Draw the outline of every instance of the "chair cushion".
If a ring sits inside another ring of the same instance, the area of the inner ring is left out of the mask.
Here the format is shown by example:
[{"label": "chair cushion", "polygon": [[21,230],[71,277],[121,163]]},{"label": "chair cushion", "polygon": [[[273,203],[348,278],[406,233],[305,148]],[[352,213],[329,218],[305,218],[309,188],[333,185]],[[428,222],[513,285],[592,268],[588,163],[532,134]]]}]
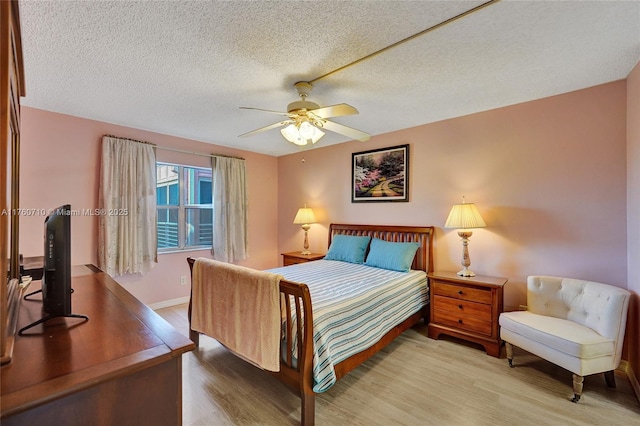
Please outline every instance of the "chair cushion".
[{"label": "chair cushion", "polygon": [[536,344],[544,345],[577,358],[582,359],[595,358],[614,354],[614,341],[602,336],[595,331],[587,327],[569,320],[535,314],[528,311],[513,311],[515,312],[502,313],[499,318],[500,326],[512,332],[529,339]]}]

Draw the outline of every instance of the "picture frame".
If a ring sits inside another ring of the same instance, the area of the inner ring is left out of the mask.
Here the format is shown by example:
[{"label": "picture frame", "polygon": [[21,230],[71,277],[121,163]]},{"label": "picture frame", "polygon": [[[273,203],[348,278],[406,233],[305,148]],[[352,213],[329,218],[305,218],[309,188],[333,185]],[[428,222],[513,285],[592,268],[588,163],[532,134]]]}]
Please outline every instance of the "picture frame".
[{"label": "picture frame", "polygon": [[351,199],[352,203],[391,202],[409,202],[409,144],[352,153],[352,168]]}]

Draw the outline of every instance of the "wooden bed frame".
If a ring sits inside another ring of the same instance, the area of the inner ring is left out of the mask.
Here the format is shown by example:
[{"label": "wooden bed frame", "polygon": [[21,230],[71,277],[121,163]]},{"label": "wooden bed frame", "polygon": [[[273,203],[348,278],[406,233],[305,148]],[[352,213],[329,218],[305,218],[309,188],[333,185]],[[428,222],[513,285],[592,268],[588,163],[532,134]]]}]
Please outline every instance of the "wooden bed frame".
[{"label": "wooden bed frame", "polygon": [[[315,420],[315,394],[313,390],[313,327],[312,302],[307,284],[280,280],[280,295],[286,300],[285,325],[282,338],[286,343],[286,357],[281,357],[280,371],[271,373],[301,398],[301,425],[312,426]],[[428,273],[433,272],[432,242],[434,227],[390,226],[339,224],[331,224],[329,230],[329,247],[333,236],[339,234],[359,236],[368,236],[394,242],[418,242],[420,246],[413,261],[412,269],[423,270]],[[378,352],[403,332],[419,322],[423,317],[427,323],[429,311],[427,304],[424,308],[393,328],[371,347],[344,360],[334,367],[337,379],[341,378]],[[199,343],[199,333],[191,329],[191,315],[192,303],[190,298],[188,314],[190,327],[190,338],[198,347]],[[297,329],[297,344],[296,355],[297,363],[293,361],[291,336],[294,322]],[[195,259],[191,257],[187,259],[192,272]],[[292,318],[304,318],[303,322],[291,320]],[[291,310],[292,302],[296,312]]]}]

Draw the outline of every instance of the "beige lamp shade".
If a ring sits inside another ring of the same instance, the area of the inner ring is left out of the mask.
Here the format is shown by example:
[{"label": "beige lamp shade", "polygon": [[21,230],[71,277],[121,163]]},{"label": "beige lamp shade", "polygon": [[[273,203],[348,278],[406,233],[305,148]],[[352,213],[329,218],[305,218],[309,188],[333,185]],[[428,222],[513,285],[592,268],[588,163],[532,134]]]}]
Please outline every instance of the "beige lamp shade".
[{"label": "beige lamp shade", "polygon": [[307,207],[306,208],[306,204],[305,207],[299,209],[294,219],[294,224],[307,224],[316,223],[316,218],[312,209]]},{"label": "beige lamp shade", "polygon": [[477,209],[474,203],[463,203],[459,204],[453,205],[445,224],[445,228],[469,229],[486,227],[486,224]]}]

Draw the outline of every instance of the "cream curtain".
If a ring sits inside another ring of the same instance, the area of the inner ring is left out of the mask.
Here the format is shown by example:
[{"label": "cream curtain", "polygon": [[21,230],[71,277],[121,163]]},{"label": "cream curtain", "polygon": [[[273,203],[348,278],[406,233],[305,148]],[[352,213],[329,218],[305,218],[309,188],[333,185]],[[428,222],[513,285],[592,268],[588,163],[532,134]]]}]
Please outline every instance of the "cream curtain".
[{"label": "cream curtain", "polygon": [[248,257],[247,236],[247,198],[245,160],[243,159],[214,156],[212,160],[213,223],[213,234],[212,255],[215,260],[232,263]]},{"label": "cream curtain", "polygon": [[99,267],[111,276],[122,275],[126,273],[147,273],[157,261],[156,180],[155,176],[156,162],[154,145],[104,135],[102,142],[102,153],[100,183],[99,248]]}]

